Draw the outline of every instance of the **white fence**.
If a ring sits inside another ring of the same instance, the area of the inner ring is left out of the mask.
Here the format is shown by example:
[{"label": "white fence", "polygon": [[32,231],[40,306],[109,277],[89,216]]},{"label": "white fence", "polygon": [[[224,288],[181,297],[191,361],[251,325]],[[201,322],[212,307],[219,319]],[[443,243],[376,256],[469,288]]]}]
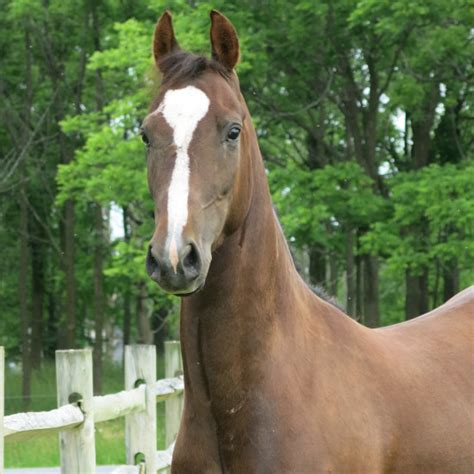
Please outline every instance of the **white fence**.
[{"label": "white fence", "polygon": [[[182,363],[179,342],[165,342],[165,374],[167,378],[156,381],[156,346],[148,345],[125,346],[125,391],[103,396],[93,396],[93,376],[92,353],[91,349],[56,351],[56,371],[58,408],[51,411],[20,413],[4,417],[4,349],[0,346],[0,474],[3,474],[4,460],[4,442],[8,450],[8,441],[17,441],[54,432],[60,433],[59,444],[62,473],[96,473],[95,450],[95,424],[125,416],[125,437],[126,465],[116,467],[115,473],[154,473],[169,469],[175,440],[178,430],[182,410],[184,386],[182,374]],[[156,452],[156,402],[165,402],[165,429],[167,450]]]}]

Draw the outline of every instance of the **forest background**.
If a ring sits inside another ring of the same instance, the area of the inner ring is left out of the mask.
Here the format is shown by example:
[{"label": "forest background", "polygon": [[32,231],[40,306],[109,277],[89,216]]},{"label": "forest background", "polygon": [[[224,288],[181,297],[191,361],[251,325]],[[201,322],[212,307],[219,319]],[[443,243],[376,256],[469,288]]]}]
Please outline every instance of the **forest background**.
[{"label": "forest background", "polygon": [[473,39],[474,10],[463,0],[303,0],[177,1],[146,0],[0,0],[0,249],[0,345],[5,346],[10,366],[21,372],[21,398],[26,409],[30,406],[31,379],[59,348],[94,347],[94,392],[104,392],[103,364],[110,360],[121,361],[121,349],[127,343],[156,343],[159,350],[163,340],[178,337],[179,300],[162,293],[145,275],[145,251],[153,230],[153,205],[147,190],[145,152],[138,129],[159,81],[151,56],[151,40],[157,18],[167,7],[172,11],[177,38],[183,48],[209,55],[209,11],[216,7],[229,17],[239,32],[242,53],[238,73],[259,136],[275,206],[301,272],[309,283],[322,286],[342,303],[349,315],[372,327],[408,320],[437,306],[474,281],[474,184]]}]

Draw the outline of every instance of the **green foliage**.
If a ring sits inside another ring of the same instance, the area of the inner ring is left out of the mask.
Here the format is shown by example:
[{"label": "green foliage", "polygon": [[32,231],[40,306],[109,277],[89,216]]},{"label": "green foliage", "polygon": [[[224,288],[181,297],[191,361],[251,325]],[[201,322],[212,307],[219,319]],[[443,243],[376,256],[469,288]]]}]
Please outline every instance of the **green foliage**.
[{"label": "green foliage", "polygon": [[143,24],[133,20],[129,20],[123,24],[116,24],[113,45],[110,49],[94,53],[88,65],[88,71],[100,70],[107,88],[106,94],[114,98],[99,112],[94,110],[70,117],[62,123],[63,130],[69,134],[80,134],[85,140],[85,144],[76,154],[76,160],[67,165],[60,166],[57,179],[60,189],[57,199],[59,204],[70,198],[84,202],[97,202],[107,204],[113,201],[122,206],[132,203],[146,203],[150,206],[146,184],[145,167],[145,152],[138,134],[139,118],[144,116],[149,96],[150,81],[146,79],[146,73],[150,68],[149,33],[152,24]]},{"label": "green foliage", "polygon": [[[474,189],[472,185],[474,178],[474,165],[469,162],[466,166],[444,165],[432,165],[419,171],[399,174],[392,179],[391,188],[393,208],[390,219],[374,224],[371,231],[363,239],[364,247],[388,257],[389,264],[403,271],[409,268],[417,272],[424,266],[432,266],[436,261],[444,265],[458,258],[462,269],[469,269],[474,258]],[[420,241],[418,233],[410,232],[411,228],[423,226],[425,238]]]},{"label": "green foliage", "polygon": [[335,165],[329,165],[320,170],[310,171],[297,166],[293,162],[289,162],[287,168],[274,167],[270,174],[271,183],[278,191],[274,193],[274,201],[281,215],[282,222],[289,236],[293,237],[292,241],[298,246],[304,244],[319,243],[329,247],[339,243],[328,229],[335,231],[339,228],[343,232],[361,227],[367,227],[382,218],[386,207],[383,199],[374,193],[372,180],[366,175],[359,165],[353,162],[345,162]]}]

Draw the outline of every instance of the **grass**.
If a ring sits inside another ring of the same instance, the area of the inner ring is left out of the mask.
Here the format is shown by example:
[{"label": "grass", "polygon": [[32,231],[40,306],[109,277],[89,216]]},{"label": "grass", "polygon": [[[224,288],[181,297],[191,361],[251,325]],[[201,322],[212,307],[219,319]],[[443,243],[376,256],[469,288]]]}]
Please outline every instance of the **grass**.
[{"label": "grass", "polygon": [[[42,436],[19,442],[5,442],[5,467],[43,467],[60,466],[58,434],[47,434]],[[125,464],[125,422],[124,417],[95,425],[96,431],[96,459],[98,465],[109,464]],[[31,403],[27,411],[43,411],[52,409],[56,407],[56,391],[55,370],[53,362],[46,362],[40,370],[34,372],[32,376]],[[5,376],[5,414],[8,415],[24,411],[23,400],[21,396],[21,371],[17,368],[7,366]],[[112,393],[123,390],[123,367],[118,364],[107,363],[104,367],[103,394]],[[164,449],[164,403],[157,403],[157,449]],[[157,365],[157,378],[162,378],[164,371],[162,358],[158,356]]]}]

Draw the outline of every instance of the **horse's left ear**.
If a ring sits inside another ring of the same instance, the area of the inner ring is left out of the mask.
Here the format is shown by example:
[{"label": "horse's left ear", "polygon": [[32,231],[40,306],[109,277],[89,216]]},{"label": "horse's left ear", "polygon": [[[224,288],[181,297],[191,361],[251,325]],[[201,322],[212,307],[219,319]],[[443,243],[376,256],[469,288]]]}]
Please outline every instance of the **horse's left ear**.
[{"label": "horse's left ear", "polygon": [[212,10],[210,14],[211,20],[211,26],[210,35],[212,50],[212,57],[224,65],[227,69],[232,70],[238,62],[240,54],[239,43],[238,37],[235,29],[231,22],[226,17],[216,10]]}]

